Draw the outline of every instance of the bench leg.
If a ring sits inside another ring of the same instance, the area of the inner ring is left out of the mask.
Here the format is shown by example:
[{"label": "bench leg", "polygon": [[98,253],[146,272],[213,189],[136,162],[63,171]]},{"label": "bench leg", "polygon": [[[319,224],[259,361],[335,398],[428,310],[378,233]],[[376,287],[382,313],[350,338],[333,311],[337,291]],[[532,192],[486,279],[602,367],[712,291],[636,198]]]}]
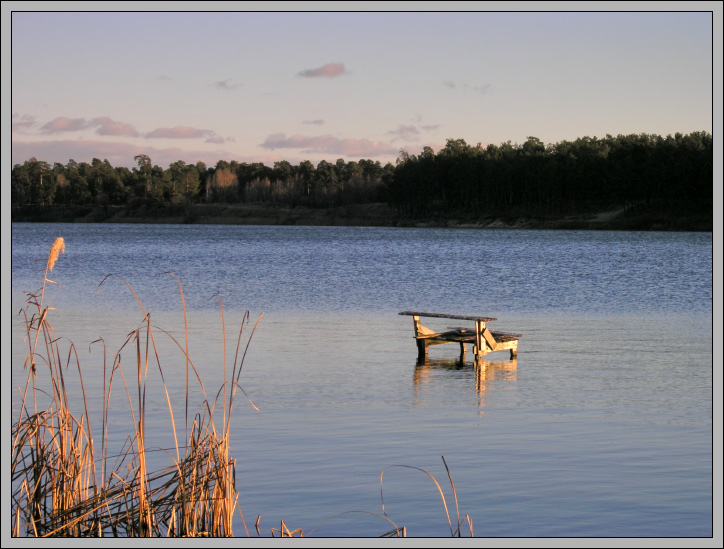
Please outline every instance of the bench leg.
[{"label": "bench leg", "polygon": [[483,345],[481,350],[477,345],[473,346],[473,352],[475,356],[475,359],[481,359],[487,355],[487,347],[486,349],[485,344],[483,341]]},{"label": "bench leg", "polygon": [[466,348],[464,343],[462,342],[460,342],[460,359],[461,363],[465,361],[466,352]]},{"label": "bench leg", "polygon": [[473,348],[474,362],[476,366],[483,362],[483,358],[477,351],[477,347],[473,345]]},{"label": "bench leg", "polygon": [[517,354],[517,344],[516,346],[510,349],[510,359],[512,359],[516,358]]},{"label": "bench leg", "polygon": [[418,362],[424,363],[427,359],[428,353],[428,341],[420,339],[422,340],[417,340],[418,352]]}]

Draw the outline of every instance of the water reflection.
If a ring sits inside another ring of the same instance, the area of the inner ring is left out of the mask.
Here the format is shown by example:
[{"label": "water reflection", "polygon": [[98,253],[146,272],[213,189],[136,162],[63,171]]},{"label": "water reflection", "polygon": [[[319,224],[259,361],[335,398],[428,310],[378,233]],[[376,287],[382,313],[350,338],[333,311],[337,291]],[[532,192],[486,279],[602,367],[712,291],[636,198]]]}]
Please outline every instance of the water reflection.
[{"label": "water reflection", "polygon": [[458,358],[429,358],[425,361],[418,361],[415,367],[413,379],[416,405],[422,400],[429,390],[434,390],[434,386],[439,384],[446,394],[450,394],[448,390],[450,384],[469,386],[474,389],[477,399],[477,405],[481,408],[485,406],[486,391],[490,390],[495,382],[517,382],[517,358],[506,360],[479,360],[467,362]]}]

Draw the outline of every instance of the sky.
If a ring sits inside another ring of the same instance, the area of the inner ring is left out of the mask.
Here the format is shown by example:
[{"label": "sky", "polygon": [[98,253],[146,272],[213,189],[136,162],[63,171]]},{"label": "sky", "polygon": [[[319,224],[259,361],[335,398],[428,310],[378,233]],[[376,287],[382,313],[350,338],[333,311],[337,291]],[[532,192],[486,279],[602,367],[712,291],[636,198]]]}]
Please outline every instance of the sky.
[{"label": "sky", "polygon": [[[203,3],[205,9],[234,10],[241,6],[256,12],[36,11],[81,9],[154,9],[154,3],[3,2],[3,121],[6,134],[11,127],[11,165],[36,157],[51,164],[108,159],[112,166],[137,166],[134,156],[144,154],[163,169],[177,160],[214,166],[219,160],[267,164],[287,159],[290,163],[368,159],[394,163],[401,150],[418,155],[426,145],[438,152],[449,139],[463,139],[470,144],[524,143],[530,135],[548,144],[585,137],[639,133],[663,135],[701,131],[713,133],[714,103],[721,104],[721,72],[713,72],[713,62],[721,64],[720,2],[650,3],[695,11],[479,11],[509,6],[480,2],[444,3],[448,11],[280,12],[285,3]],[[629,3],[573,3],[566,9],[632,9]],[[364,9],[380,5],[390,10],[400,3],[360,3]],[[358,6],[353,2],[324,4],[321,9]],[[155,8],[198,6],[177,1]],[[11,31],[11,54],[7,54],[8,26]],[[7,74],[11,75],[11,94],[7,94]],[[549,5],[535,2],[536,10]]]}]

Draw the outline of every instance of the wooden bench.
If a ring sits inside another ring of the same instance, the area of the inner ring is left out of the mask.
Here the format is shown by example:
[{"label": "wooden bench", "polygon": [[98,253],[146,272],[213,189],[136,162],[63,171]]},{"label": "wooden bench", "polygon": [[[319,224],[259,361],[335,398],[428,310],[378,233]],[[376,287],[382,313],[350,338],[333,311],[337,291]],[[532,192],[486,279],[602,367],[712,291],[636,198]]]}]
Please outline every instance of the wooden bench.
[{"label": "wooden bench", "polygon": [[[455,343],[459,343],[461,361],[464,360],[466,349],[464,344],[472,344],[474,356],[477,361],[489,352],[509,350],[511,359],[517,355],[518,339],[523,335],[492,330],[486,328],[486,322],[498,320],[495,318],[479,316],[457,315],[408,311],[403,311],[398,314],[413,316],[415,334],[418,350],[418,360],[424,363],[428,354],[428,346],[433,345]],[[426,327],[420,323],[420,317],[427,317],[474,321],[475,328],[448,327],[448,331],[437,332]]]}]

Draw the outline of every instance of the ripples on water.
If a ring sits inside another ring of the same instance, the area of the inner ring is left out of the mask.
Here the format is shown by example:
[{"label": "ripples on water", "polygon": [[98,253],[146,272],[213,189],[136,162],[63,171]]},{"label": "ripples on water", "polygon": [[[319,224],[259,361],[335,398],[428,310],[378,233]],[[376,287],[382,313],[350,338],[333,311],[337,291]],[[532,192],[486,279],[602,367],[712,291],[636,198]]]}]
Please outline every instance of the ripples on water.
[{"label": "ripples on water", "polygon": [[[87,344],[101,335],[114,350],[141,319],[137,303],[119,279],[111,278],[95,293],[105,274],[117,273],[131,284],[156,322],[180,338],[184,335],[178,284],[163,271],[171,271],[181,280],[189,312],[191,349],[208,387],[221,387],[223,360],[218,294],[223,298],[229,365],[243,311],[249,308],[252,320],[265,313],[243,366],[242,385],[259,412],[241,398],[235,410],[233,441],[241,506],[249,525],[261,513],[264,536],[281,521],[306,531],[342,511],[362,510],[381,513],[379,473],[394,464],[422,467],[447,486],[441,454],[450,466],[463,513],[473,517],[476,536],[711,536],[712,523],[712,234],[289,227],[13,224],[12,311],[22,307],[22,291],[39,288],[45,258],[55,237],[64,236],[67,248],[51,277],[59,283],[48,291],[58,328],[78,345],[91,394],[102,384],[101,352]],[[457,362],[457,346],[433,347],[427,365],[417,365],[411,318],[396,315],[402,309],[496,316],[495,328],[523,332],[517,360],[509,360],[507,352],[490,354],[484,365]],[[413,537],[450,534],[438,494],[428,477],[409,468],[392,468],[385,473],[385,511]],[[314,533],[318,535],[364,536],[385,533],[390,525],[366,514],[337,516]],[[169,347],[162,363],[172,389],[183,391],[183,360]],[[24,378],[22,333],[13,315],[13,387]],[[168,410],[159,398],[150,419],[168,437]]]},{"label": "ripples on water", "polygon": [[[576,311],[603,313],[636,313],[711,308],[711,234],[699,234],[535,231],[503,231],[313,227],[173,226],[103,225],[104,230],[95,230],[85,225],[33,226],[13,225],[14,238],[23,240],[22,249],[13,245],[13,268],[28,269],[31,261],[44,258],[54,233],[62,232],[68,245],[62,270],[56,275],[74,290],[74,301],[79,294],[88,300],[100,280],[109,273],[120,274],[158,307],[176,307],[179,293],[173,282],[157,275],[163,271],[173,271],[181,280],[194,308],[212,308],[209,298],[216,291],[236,307],[269,312],[279,310],[329,312],[358,311],[395,311],[419,306],[477,312],[481,309],[505,312]],[[104,297],[124,302],[109,284],[103,291]]]}]

